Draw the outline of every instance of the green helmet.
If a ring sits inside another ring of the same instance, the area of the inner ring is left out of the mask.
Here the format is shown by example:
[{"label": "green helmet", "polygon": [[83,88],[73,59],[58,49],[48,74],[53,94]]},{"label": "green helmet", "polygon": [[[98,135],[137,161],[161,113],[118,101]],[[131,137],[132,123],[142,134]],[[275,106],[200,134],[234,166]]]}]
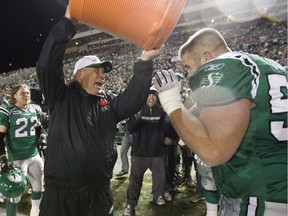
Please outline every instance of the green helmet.
[{"label": "green helmet", "polygon": [[2,195],[8,198],[15,198],[20,196],[23,194],[27,187],[27,179],[25,175],[17,168],[13,168],[8,172],[2,172],[0,175],[0,193],[2,193]]}]

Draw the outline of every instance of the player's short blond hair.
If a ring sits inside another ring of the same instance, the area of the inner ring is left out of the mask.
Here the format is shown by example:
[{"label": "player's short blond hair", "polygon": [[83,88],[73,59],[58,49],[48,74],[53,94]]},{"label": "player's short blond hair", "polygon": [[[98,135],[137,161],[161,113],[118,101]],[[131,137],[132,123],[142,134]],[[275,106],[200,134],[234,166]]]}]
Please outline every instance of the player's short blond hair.
[{"label": "player's short blond hair", "polygon": [[213,52],[218,50],[219,49],[229,49],[227,44],[225,40],[218,30],[217,30],[213,28],[205,28],[198,31],[191,36],[189,38],[186,43],[183,44],[180,48],[178,52],[178,56],[180,60],[181,59],[183,55],[188,53],[189,54],[193,55],[193,57],[197,58],[197,55],[200,59],[200,55],[207,51]]}]

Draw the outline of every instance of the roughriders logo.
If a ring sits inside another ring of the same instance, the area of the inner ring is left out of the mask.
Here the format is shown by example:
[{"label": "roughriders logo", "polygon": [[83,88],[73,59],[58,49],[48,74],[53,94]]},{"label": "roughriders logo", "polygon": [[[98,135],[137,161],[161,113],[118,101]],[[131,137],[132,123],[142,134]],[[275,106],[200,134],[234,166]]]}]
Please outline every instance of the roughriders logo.
[{"label": "roughriders logo", "polygon": [[224,75],[222,73],[218,72],[214,72],[204,76],[201,81],[200,84],[200,86],[206,88],[217,85],[223,80]]}]

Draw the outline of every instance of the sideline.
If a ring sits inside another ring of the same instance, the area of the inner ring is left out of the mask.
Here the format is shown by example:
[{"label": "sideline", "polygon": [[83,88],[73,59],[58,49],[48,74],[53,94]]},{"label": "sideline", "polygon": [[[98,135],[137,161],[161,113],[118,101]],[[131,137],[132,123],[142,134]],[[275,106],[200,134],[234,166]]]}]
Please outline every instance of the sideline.
[{"label": "sideline", "polygon": [[[0,208],[0,216],[6,216],[6,209],[4,208]],[[26,216],[26,215],[18,213],[17,212],[17,216]]]}]

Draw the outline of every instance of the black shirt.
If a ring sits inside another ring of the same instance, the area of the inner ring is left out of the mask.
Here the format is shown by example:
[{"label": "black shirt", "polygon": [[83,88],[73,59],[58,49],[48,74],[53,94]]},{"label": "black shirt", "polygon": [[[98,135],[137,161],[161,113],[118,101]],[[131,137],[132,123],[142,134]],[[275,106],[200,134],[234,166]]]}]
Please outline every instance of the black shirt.
[{"label": "black shirt", "polygon": [[[134,114],[143,107],[146,101],[152,77],[152,61],[143,61],[135,63],[134,70],[134,75],[125,91],[116,96],[105,94],[98,96],[87,94],[76,81],[72,82],[67,86],[64,82],[63,59],[67,43],[70,41],[75,34],[75,30],[71,21],[64,16],[52,29],[46,40],[38,61],[37,68],[37,72],[40,86],[46,100],[50,114],[50,120],[44,171],[45,179],[54,179],[74,185],[80,190],[89,187],[101,187],[104,185],[108,185],[111,178],[114,165],[117,157],[114,142],[116,131],[116,124]],[[108,104],[102,107],[99,102],[102,99],[108,100]]]},{"label": "black shirt", "polygon": [[133,142],[132,146],[131,155],[135,156],[144,157],[158,157],[163,155],[164,137],[167,136],[172,139],[179,138],[176,132],[171,124],[169,119],[167,115],[161,106],[156,103],[152,108],[147,105],[144,106],[139,113],[130,118],[127,123],[127,129],[133,133]]}]

